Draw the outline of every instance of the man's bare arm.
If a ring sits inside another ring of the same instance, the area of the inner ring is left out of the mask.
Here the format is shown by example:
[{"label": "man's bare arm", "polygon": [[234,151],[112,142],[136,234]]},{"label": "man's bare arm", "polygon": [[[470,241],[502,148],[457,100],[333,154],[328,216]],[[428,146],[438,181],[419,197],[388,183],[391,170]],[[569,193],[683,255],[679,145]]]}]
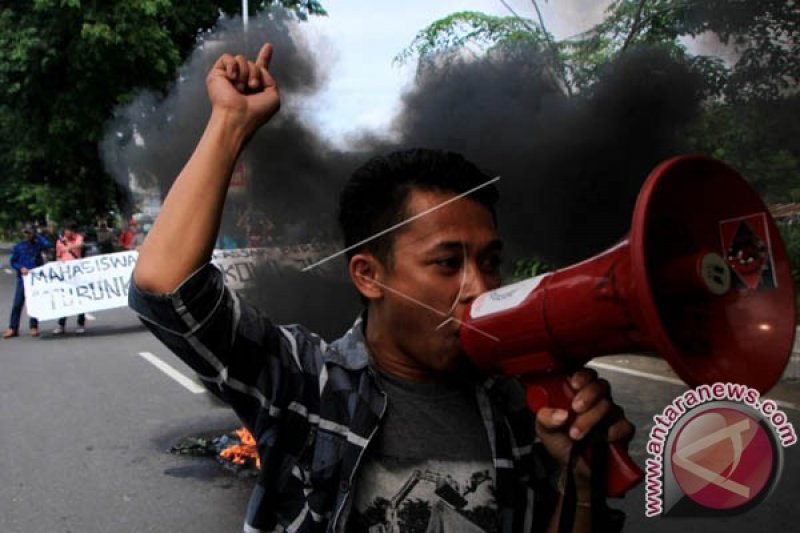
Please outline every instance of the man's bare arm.
[{"label": "man's bare arm", "polygon": [[133,275],[134,283],[143,290],[155,293],[168,293],[174,291],[183,280],[210,259],[219,226],[229,181],[239,154],[249,138],[279,110],[280,101],[277,85],[267,70],[272,53],[271,45],[265,44],[254,63],[241,56],[222,55],[212,68],[206,80],[212,111],[205,130],[194,152],[169,191],[161,210],[139,252],[139,256]]}]

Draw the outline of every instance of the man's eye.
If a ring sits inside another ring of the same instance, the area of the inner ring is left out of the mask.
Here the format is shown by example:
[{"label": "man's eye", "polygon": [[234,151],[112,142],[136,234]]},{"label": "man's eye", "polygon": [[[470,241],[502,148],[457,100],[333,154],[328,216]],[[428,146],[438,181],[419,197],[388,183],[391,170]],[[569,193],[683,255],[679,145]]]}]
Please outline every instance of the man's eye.
[{"label": "man's eye", "polygon": [[449,258],[444,258],[436,260],[435,264],[443,268],[450,270],[457,270],[461,268],[462,262],[462,257],[451,257]]}]

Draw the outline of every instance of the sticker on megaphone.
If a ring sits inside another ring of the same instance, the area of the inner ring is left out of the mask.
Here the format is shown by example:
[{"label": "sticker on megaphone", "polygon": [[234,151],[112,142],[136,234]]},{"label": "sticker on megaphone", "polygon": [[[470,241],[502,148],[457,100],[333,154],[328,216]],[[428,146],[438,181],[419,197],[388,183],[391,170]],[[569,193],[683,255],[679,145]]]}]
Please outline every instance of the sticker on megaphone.
[{"label": "sticker on megaphone", "polygon": [[479,296],[471,307],[470,318],[480,318],[488,315],[515,308],[519,305],[538,287],[542,280],[548,273],[511,284],[487,292]]}]

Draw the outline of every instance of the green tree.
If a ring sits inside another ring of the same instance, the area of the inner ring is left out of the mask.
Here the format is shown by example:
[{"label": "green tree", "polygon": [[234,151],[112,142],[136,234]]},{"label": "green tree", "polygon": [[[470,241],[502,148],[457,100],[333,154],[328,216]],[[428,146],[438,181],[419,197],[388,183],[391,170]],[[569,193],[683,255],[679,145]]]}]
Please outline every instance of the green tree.
[{"label": "green tree", "polygon": [[[610,3],[601,22],[583,34],[557,42],[548,32],[541,17],[535,20],[517,16],[497,17],[475,12],[458,12],[436,21],[420,31],[410,45],[395,58],[402,62],[418,57],[420,69],[432,65],[440,68],[455,58],[463,58],[464,52],[477,53],[511,52],[539,57],[538,65],[569,95],[589,94],[604,67],[636,47],[653,46],[667,50],[675,59],[686,63],[704,79],[705,104],[691,132],[690,147],[695,150],[713,154],[733,164],[751,181],[769,202],[798,201],[800,194],[800,123],[795,119],[800,108],[800,12],[795,2],[779,0],[616,0]],[[713,33],[732,60],[727,62],[713,53],[692,53],[688,40]],[[538,14],[538,3],[531,0]]]},{"label": "green tree", "polygon": [[[537,21],[518,16],[498,17],[476,12],[459,12],[437,20],[419,32],[410,46],[398,55],[398,60],[406,61],[416,56],[422,65],[436,57],[451,57],[466,49],[488,51],[522,43],[534,45],[533,51],[547,50],[552,55],[548,65],[556,71],[570,93],[587,89],[596,81],[600,69],[630,49],[644,45],[666,48],[677,58],[685,60],[704,76],[709,96],[725,96],[727,101],[741,101],[779,99],[795,93],[800,75],[800,13],[795,2],[782,0],[614,0],[607,9],[604,20],[583,34],[556,43],[539,16]],[[716,55],[690,54],[687,49],[686,39],[700,36],[711,32],[737,57],[733,65],[727,65]],[[538,3],[531,1],[538,14]]]},{"label": "green tree", "polygon": [[572,90],[566,83],[563,66],[552,37],[546,29],[530,20],[516,16],[500,17],[472,11],[462,11],[447,16],[434,22],[418,32],[411,44],[395,57],[395,62],[403,64],[417,57],[419,69],[432,68],[444,68],[451,61],[468,55],[475,56],[486,54],[499,56],[502,60],[510,55],[526,59],[529,64],[538,70],[548,72],[553,82],[560,84],[567,91]]},{"label": "green tree", "polygon": [[743,174],[768,204],[800,201],[800,124],[794,119],[800,112],[800,98],[793,96],[778,100],[754,101],[734,104],[722,101],[708,102],[694,122],[689,134],[689,145],[696,151],[710,154],[729,163]]},{"label": "green tree", "polygon": [[[101,165],[97,148],[104,126],[116,106],[125,103],[135,89],[164,90],[174,77],[177,69],[193,49],[200,34],[213,27],[222,14],[236,14],[241,7],[240,0],[197,0],[189,3],[172,0],[12,0],[4,2],[0,12],[0,227],[15,224],[26,218],[46,215],[58,219],[67,215],[86,218],[95,212],[113,207],[120,193]],[[273,5],[283,5],[301,19],[326,14],[318,0],[250,0],[250,8],[253,13]]]},{"label": "green tree", "polygon": [[[688,57],[705,76],[713,93],[724,95],[728,101],[768,100],[785,97],[787,93],[796,92],[800,71],[800,12],[794,2],[782,0],[616,0],[608,6],[606,19],[578,38],[565,42],[565,46],[572,54],[570,58],[584,82],[593,80],[599,66],[631,48],[640,45],[669,46],[678,55]],[[732,65],[723,65],[722,61],[712,55],[700,55],[688,56],[684,38],[700,36],[707,33],[714,34],[736,58]]]},{"label": "green tree", "polygon": [[459,55],[466,51],[474,54],[519,43],[539,49],[541,44],[548,40],[544,30],[525,19],[514,17],[498,17],[472,11],[462,11],[447,16],[434,22],[418,32],[411,44],[396,56],[395,62],[403,63],[415,57],[424,60],[455,54]]}]

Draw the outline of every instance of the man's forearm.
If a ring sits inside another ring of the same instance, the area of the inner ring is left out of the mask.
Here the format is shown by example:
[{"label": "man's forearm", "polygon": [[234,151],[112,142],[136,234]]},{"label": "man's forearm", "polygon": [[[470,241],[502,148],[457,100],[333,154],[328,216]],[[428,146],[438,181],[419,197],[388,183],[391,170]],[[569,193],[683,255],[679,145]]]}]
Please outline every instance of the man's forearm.
[{"label": "man's forearm", "polygon": [[185,278],[209,260],[218,229],[229,182],[236,160],[243,145],[245,135],[243,129],[230,113],[212,112],[204,133],[194,152],[169,191],[161,210],[139,252],[139,256],[133,276],[137,285],[144,290],[156,293],[171,293]]}]

